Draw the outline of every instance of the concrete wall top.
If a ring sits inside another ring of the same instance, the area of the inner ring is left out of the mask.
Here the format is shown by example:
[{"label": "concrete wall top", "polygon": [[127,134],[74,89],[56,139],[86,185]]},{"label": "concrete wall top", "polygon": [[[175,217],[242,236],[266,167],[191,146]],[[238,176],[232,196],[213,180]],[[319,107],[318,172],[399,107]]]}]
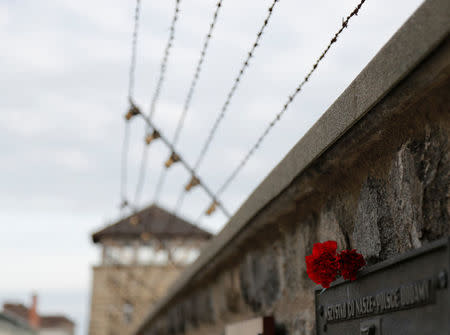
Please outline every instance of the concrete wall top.
[{"label": "concrete wall top", "polygon": [[291,182],[329,148],[390,91],[422,61],[444,40],[448,37],[450,30],[450,2],[446,0],[426,0],[378,53],[341,95],[255,190],[229,221],[222,231],[208,244],[196,262],[186,269],[171,288],[168,293],[156,306],[150,313],[136,333],[140,331],[170,303],[189,283],[200,272],[245,228],[251,225],[251,219],[284,190],[289,186]]}]

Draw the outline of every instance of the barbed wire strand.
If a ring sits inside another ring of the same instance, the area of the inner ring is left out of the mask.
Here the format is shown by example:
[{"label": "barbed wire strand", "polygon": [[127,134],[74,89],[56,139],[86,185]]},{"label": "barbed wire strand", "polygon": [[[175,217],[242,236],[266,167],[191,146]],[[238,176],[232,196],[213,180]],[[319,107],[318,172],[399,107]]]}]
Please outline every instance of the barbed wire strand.
[{"label": "barbed wire strand", "polygon": [[153,196],[152,203],[157,203],[159,200],[162,190],[165,179],[167,175],[167,169],[164,167],[163,166],[158,177],[157,182]]},{"label": "barbed wire strand", "polygon": [[135,78],[136,63],[137,55],[137,48],[138,36],[139,26],[140,10],[141,0],[136,0],[136,4],[134,16],[134,28],[132,36],[131,57],[129,72],[128,98],[131,100],[134,94]]},{"label": "barbed wire strand", "polygon": [[174,12],[169,30],[170,30],[169,37],[164,52],[162,60],[160,66],[159,78],[154,92],[151,101],[150,108],[149,117],[152,118],[155,111],[157,101],[158,101],[165,78],[166,71],[167,69],[167,65],[173,43],[175,36],[175,30],[179,15],[180,7],[181,0],[174,0],[176,1]]},{"label": "barbed wire strand", "polygon": [[125,122],[123,141],[122,147],[121,162],[121,174],[120,189],[121,205],[122,209],[126,204],[127,200],[126,194],[127,192],[126,188],[127,184],[127,166],[129,146],[129,123]]},{"label": "barbed wire strand", "polygon": [[[178,121],[172,142],[173,146],[177,144],[180,135],[184,125],[188,110],[189,110],[193,95],[202,70],[202,66],[205,60],[206,53],[215,27],[216,25],[220,9],[221,9],[223,0],[219,0],[215,6],[215,9],[211,23],[209,24],[209,28],[204,41],[203,46],[201,50],[199,59],[196,66],[193,77],[190,84],[187,95],[185,99],[183,109],[180,117]],[[153,202],[157,202],[160,196],[166,177],[167,173],[167,169],[163,168],[160,173],[155,191],[153,198]]]},{"label": "barbed wire strand", "polygon": [[[141,4],[140,0],[136,0],[136,4],[134,14],[134,27],[132,35],[131,48],[131,57],[129,71],[128,94],[128,100],[131,105],[134,93],[135,77],[136,64],[137,52],[137,48],[139,25],[140,12]],[[130,131],[128,122],[125,122],[124,131],[124,136],[122,148],[121,167],[121,180],[120,187],[121,207],[124,208],[127,203],[127,192],[126,188],[127,184],[127,165],[129,146],[129,136]]]},{"label": "barbed wire strand", "polygon": [[[150,110],[148,115],[150,119],[153,118],[163,85],[167,69],[167,64],[169,59],[171,48],[172,48],[175,36],[176,23],[177,23],[179,16],[180,6],[181,0],[175,0],[175,7],[169,30],[170,31],[168,40],[166,44],[160,66],[159,76],[156,87],[151,99]],[[136,186],[135,197],[134,201],[136,205],[139,201],[142,193],[144,183],[146,178],[146,174],[148,159],[148,146],[144,144],[143,153],[142,152],[140,167]],[[147,131],[150,128],[146,127]]]},{"label": "barbed wire strand", "polygon": [[273,120],[272,120],[253,146],[247,153],[242,160],[225,181],[216,193],[216,196],[220,196],[236,177],[251,157],[259,147],[265,138],[277,122],[279,121],[295,98],[299,94],[303,87],[309,80],[312,75],[317,69],[319,64],[326,55],[332,46],[337,40],[344,29],[347,28],[349,22],[352,17],[358,15],[359,11],[366,0],[361,0],[360,2],[342,23],[341,27],[335,34],[314,64],[311,69],[306,75],[302,81],[288,98],[286,102],[283,106],[280,112],[278,112]]},{"label": "barbed wire strand", "polygon": [[137,207],[142,193],[145,179],[145,172],[147,168],[147,163],[149,158],[148,147],[145,145],[143,145],[140,166],[139,170],[138,179],[136,185],[135,193],[134,198],[134,206]]},{"label": "barbed wire strand", "polygon": [[227,95],[225,102],[222,106],[219,114],[210,130],[206,140],[194,165],[194,172],[198,169],[206,154],[217,130],[219,126],[225,115],[229,105],[234,95],[243,75],[248,67],[250,63],[250,59],[254,56],[254,52],[259,44],[261,38],[264,33],[265,29],[269,22],[273,12],[274,6],[281,0],[274,0],[270,7],[268,9],[268,13],[259,31],[258,31],[256,39],[247,55],[230,90]]},{"label": "barbed wire strand", "polygon": [[180,133],[183,127],[186,116],[189,109],[196,86],[200,76],[205,59],[207,50],[215,27],[217,22],[218,17],[220,10],[222,7],[223,0],[219,0],[216,5],[216,6],[211,23],[210,23],[208,32],[205,38],[198,62],[186,97],[184,102],[183,111],[177,125],[174,137],[172,142],[175,146],[179,138]]}]

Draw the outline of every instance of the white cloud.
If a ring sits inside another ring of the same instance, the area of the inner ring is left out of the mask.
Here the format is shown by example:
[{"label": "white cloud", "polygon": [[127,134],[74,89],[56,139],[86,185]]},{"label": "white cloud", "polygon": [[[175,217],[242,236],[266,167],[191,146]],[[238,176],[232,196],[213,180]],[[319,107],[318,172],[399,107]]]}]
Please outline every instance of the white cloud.
[{"label": "white cloud", "polygon": [[4,27],[8,25],[10,21],[10,17],[9,10],[5,3],[1,3],[3,4],[0,4],[0,27]]},{"label": "white cloud", "polygon": [[34,253],[29,250],[23,252],[13,249],[8,252],[14,254],[15,263],[9,262],[4,265],[3,274],[0,278],[0,286],[3,288],[8,288],[12,291],[29,291],[32,289],[46,290],[53,289],[79,289],[88,290],[91,274],[91,270],[88,263],[86,263],[86,256],[82,254],[74,254],[49,252],[47,253],[42,252]]}]

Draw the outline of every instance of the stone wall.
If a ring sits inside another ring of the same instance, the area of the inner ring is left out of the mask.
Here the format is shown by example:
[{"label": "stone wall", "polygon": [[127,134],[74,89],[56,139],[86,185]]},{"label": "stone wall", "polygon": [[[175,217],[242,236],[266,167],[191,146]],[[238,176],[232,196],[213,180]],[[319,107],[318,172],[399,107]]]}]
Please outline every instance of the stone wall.
[{"label": "stone wall", "polygon": [[[300,335],[314,335],[314,283],[307,278],[304,257],[311,253],[313,243],[332,239],[337,241],[339,248],[358,248],[371,265],[450,234],[450,98],[450,53],[448,13],[448,1],[428,0],[382,50],[328,111],[251,196],[222,232],[214,239],[195,264],[184,273],[167,295],[151,312],[135,334],[164,335],[222,335],[226,324],[265,315],[274,315],[279,334]],[[316,148],[313,143],[327,142],[322,148]],[[316,149],[318,154],[309,154]]]}]

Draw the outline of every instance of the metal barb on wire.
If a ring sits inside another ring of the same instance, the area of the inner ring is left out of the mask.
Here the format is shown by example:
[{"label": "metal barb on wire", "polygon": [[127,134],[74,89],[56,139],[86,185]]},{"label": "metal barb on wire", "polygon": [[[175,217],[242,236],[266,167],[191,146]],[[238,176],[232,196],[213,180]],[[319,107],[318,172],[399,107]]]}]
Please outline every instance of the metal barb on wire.
[{"label": "metal barb on wire", "polygon": [[273,12],[274,6],[281,0],[273,0],[273,2],[269,8],[268,13],[262,25],[257,34],[257,36],[240,69],[237,76],[234,80],[233,84],[220,111],[220,112],[213,125],[201,150],[197,160],[194,166],[194,170],[197,170],[207,152],[215,134],[221,122],[224,117],[230,103],[240,82],[242,77],[249,65],[251,57],[252,58],[261,38],[264,33],[265,29],[269,22]]},{"label": "metal barb on wire", "polygon": [[225,181],[216,193],[216,196],[220,196],[235,178],[261,144],[264,139],[277,122],[279,121],[288,108],[289,106],[302,89],[305,84],[307,83],[311,76],[316,70],[319,64],[326,55],[332,46],[337,40],[339,36],[345,28],[347,28],[349,22],[352,17],[357,15],[362,6],[366,0],[361,0],[359,4],[355,8],[342,23],[340,28],[332,38],[327,46],[313,65],[311,69],[304,78],[291,95],[289,95],[287,100],[280,112],[278,112],[273,120],[272,120],[253,146],[247,153],[242,160]]}]

